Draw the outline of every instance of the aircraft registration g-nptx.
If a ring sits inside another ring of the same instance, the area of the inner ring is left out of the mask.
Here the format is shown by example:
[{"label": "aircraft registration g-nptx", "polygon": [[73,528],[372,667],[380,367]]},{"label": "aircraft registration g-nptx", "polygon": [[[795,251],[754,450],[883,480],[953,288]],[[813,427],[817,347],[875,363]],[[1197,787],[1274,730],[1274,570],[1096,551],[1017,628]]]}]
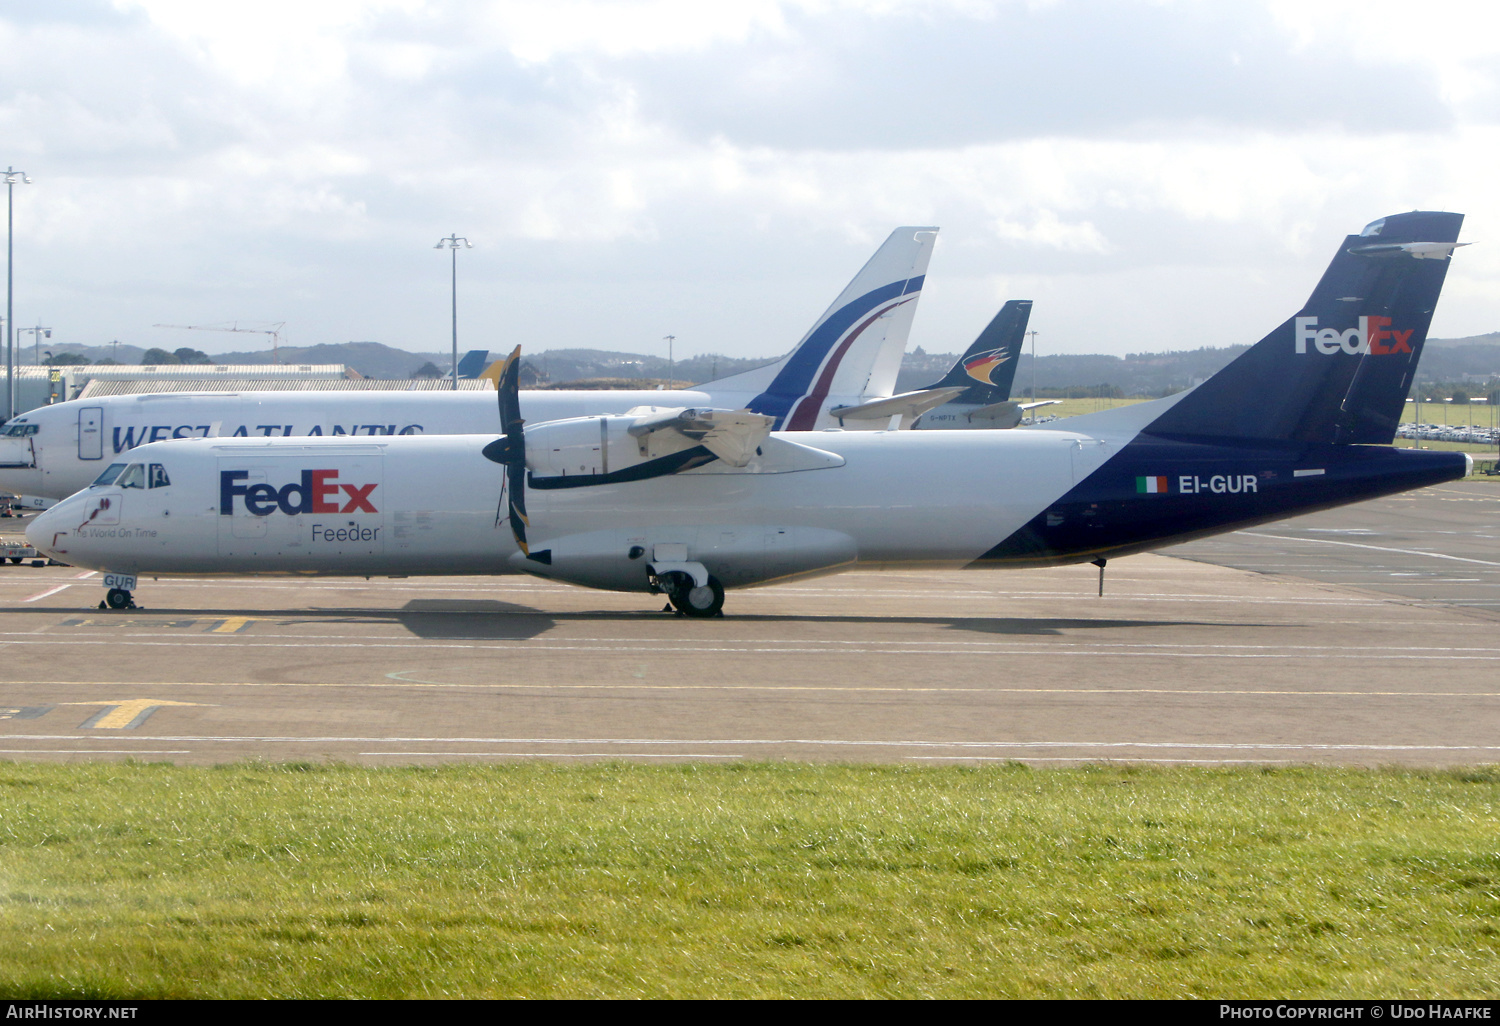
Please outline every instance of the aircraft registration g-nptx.
[{"label": "aircraft registration g-nptx", "polygon": [[[58,500],[90,484],[104,467],[140,445],[163,440],[191,438],[342,437],[349,441],[394,435],[493,433],[495,397],[482,391],[309,391],[305,392],[163,393],[76,400],[30,411],[0,428],[0,490]],[[779,429],[809,430],[838,425],[830,410],[884,399],[892,393],[938,229],[912,226],[896,229],[789,354],[767,366],[681,391],[551,390],[521,392],[522,412],[534,423],[589,415],[620,414],[641,405],[746,408],[772,416]],[[849,425],[884,429],[888,417]]]},{"label": "aircraft registration g-nptx", "polygon": [[1387,217],[1346,238],[1304,307],[1205,383],[1172,397],[1011,431],[783,432],[770,412],[657,409],[524,426],[517,398],[515,354],[499,388],[501,436],[165,441],[137,448],[87,489],[39,516],[26,532],[31,545],[61,561],[108,572],[109,605],[129,606],[136,575],[297,573],[376,576],[522,573],[604,589],[666,593],[679,610],[694,617],[719,613],[725,590],[857,567],[1028,567],[1104,560],[1226,530],[1463,477],[1472,464],[1465,454],[1390,447],[1463,219],[1456,213],[1414,212]]}]

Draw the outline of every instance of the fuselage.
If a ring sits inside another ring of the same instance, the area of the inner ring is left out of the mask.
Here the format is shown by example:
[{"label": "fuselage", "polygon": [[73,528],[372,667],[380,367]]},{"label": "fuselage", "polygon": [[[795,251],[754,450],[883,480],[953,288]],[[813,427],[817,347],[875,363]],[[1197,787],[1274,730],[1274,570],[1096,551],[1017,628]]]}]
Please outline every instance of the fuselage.
[{"label": "fuselage", "polygon": [[119,474],[62,502],[33,521],[27,539],[66,563],[122,574],[265,574],[413,575],[526,573],[615,590],[647,589],[646,564],[666,551],[700,563],[729,588],[857,566],[1037,566],[1107,557],[1462,476],[1467,468],[1463,454],[1418,452],[1371,446],[1219,446],[1154,438],[1133,429],[1119,431],[859,432],[773,433],[759,462],[740,470],[716,461],[685,472],[645,480],[555,489],[528,486],[530,558],[518,549],[500,501],[505,471],[480,453],[492,436],[409,436],[157,442],[121,454]]}]

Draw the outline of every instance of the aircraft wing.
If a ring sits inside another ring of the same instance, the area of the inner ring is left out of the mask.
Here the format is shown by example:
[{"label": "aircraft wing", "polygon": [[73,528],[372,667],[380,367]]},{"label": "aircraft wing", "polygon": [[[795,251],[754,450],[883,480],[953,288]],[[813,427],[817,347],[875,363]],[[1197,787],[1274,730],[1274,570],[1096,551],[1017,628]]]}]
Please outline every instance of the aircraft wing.
[{"label": "aircraft wing", "polygon": [[899,394],[888,398],[875,400],[854,406],[838,407],[829,410],[830,414],[838,419],[873,420],[885,419],[899,414],[905,417],[915,417],[947,402],[966,391],[966,386],[923,389]]},{"label": "aircraft wing", "polygon": [[756,454],[756,450],[768,437],[775,421],[774,417],[742,411],[689,409],[644,413],[627,429],[630,435],[638,439],[662,430],[671,430],[706,448],[721,460],[735,467],[745,467]]}]

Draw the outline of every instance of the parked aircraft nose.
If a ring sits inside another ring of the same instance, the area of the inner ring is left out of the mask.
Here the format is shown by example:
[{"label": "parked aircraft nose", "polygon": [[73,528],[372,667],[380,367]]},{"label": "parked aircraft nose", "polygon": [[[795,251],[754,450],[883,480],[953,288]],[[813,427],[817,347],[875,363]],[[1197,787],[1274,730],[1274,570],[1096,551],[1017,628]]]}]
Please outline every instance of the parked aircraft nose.
[{"label": "parked aircraft nose", "polygon": [[106,506],[100,501],[110,496],[85,492],[74,495],[36,516],[25,531],[27,542],[41,553],[62,562],[93,568],[91,561],[101,542],[93,536],[100,528],[93,527],[80,531],[80,525],[90,523],[90,512],[96,513],[91,522],[97,525],[101,515],[108,519],[111,508],[115,510],[114,523],[118,524],[118,493],[114,493],[112,501]]},{"label": "parked aircraft nose", "polygon": [[[41,470],[32,467],[16,466],[6,466],[0,461],[0,490],[19,495],[36,495],[42,490],[43,474]],[[4,455],[0,454],[0,460]]]}]

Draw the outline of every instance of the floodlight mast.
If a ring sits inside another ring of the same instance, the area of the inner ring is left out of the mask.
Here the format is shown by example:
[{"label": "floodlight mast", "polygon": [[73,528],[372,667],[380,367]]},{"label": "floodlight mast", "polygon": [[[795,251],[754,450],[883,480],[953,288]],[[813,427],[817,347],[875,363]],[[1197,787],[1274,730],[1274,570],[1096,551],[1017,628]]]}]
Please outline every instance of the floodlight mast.
[{"label": "floodlight mast", "polygon": [[21,328],[18,334],[33,333],[34,339],[34,361],[39,367],[41,364],[39,342],[44,337],[50,339],[52,335],[53,328],[41,326],[39,323],[35,328]]},{"label": "floodlight mast", "polygon": [[[1031,330],[1025,333],[1031,338],[1032,348],[1032,353],[1031,368],[1033,372],[1033,381],[1030,400],[1034,403],[1040,402],[1037,393],[1037,368],[1036,345],[1036,337],[1039,331]],[[1035,414],[1033,412],[1032,423],[1036,422]]]},{"label": "floodlight mast", "polygon": [[466,237],[460,237],[454,233],[448,237],[441,239],[434,248],[438,249],[449,248],[452,252],[451,286],[452,334],[452,389],[456,391],[458,387],[457,367],[458,363],[456,300],[456,256],[460,243],[465,248],[474,248]]},{"label": "floodlight mast", "polygon": [[13,282],[13,188],[16,183],[31,184],[32,180],[23,172],[8,167],[4,174],[8,197],[7,265],[6,345],[7,356],[6,371],[6,422],[14,417],[16,401],[14,371]]}]

